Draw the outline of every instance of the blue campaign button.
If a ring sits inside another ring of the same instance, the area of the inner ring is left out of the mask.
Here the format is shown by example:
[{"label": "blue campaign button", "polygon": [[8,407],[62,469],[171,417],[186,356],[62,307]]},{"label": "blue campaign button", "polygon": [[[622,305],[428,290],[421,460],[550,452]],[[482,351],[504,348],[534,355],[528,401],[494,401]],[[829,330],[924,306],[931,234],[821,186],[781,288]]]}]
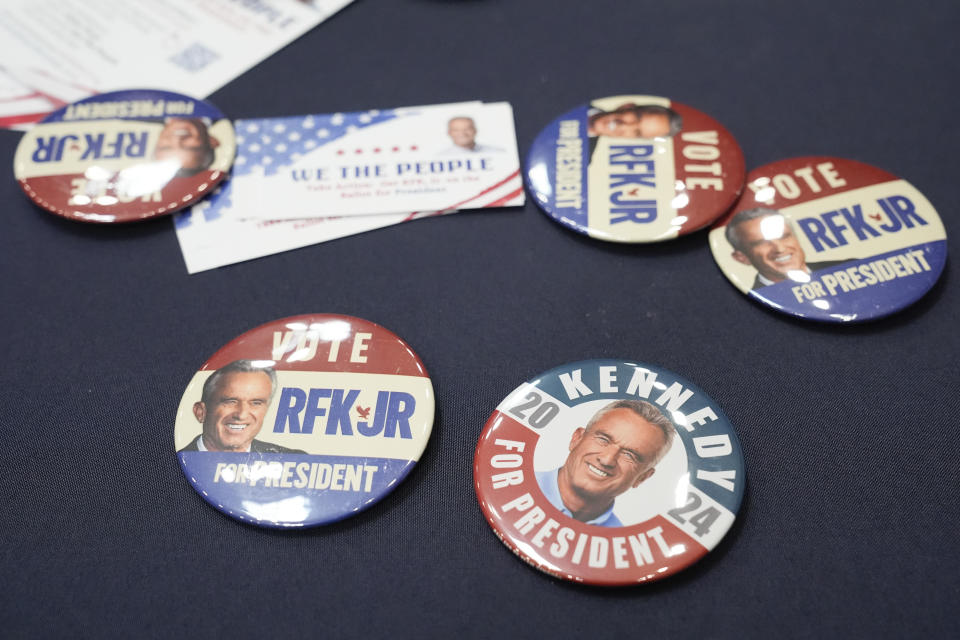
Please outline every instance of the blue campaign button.
[{"label": "blue campaign button", "polygon": [[660,242],[695,231],[712,223],[732,206],[743,188],[745,173],[743,155],[734,137],[717,120],[691,107],[661,97],[634,95],[597,98],[554,119],[535,139],[527,159],[525,174],[526,185],[540,208],[555,221],[578,232],[606,241],[632,243]]},{"label": "blue campaign button", "polygon": [[808,319],[840,323],[870,320],[886,316],[913,304],[934,286],[945,266],[947,252],[945,228],[932,204],[911,184],[883,170],[856,161],[829,157],[806,157],[777,161],[749,172],[746,192],[734,208],[709,233],[712,254],[724,274],[738,289],[760,303],[787,314]]},{"label": "blue campaign button", "polygon": [[371,322],[347,316],[318,314],[286,318],[260,326],[235,339],[212,356],[193,377],[182,398],[175,422],[175,445],[181,466],[192,487],[213,507],[239,520],[267,527],[290,528],[320,525],[340,520],[367,508],[391,492],[412,470],[425,448],[432,429],[435,404],[431,382],[419,358],[400,337]]},{"label": "blue campaign button", "polygon": [[746,478],[742,450],[733,427],[714,400],[690,381],[660,367],[629,360],[588,360],[560,366],[532,378],[511,392],[490,415],[478,442],[474,462],[474,482],[481,510],[501,541],[529,564],[557,578],[605,586],[628,585],[662,579],[695,563],[719,544],[734,522],[744,494]]}]

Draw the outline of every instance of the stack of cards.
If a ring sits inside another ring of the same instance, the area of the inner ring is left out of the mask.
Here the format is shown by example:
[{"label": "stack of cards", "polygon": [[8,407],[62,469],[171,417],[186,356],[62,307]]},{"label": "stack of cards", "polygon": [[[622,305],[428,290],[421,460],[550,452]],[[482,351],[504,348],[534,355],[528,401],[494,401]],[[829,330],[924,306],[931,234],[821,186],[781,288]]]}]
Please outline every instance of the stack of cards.
[{"label": "stack of cards", "polygon": [[165,0],[161,2],[118,2],[114,0],[4,0],[0,5],[0,127],[25,128],[67,104],[96,94],[142,87],[145,78],[150,78],[146,88],[171,91],[200,98],[208,95],[344,7],[353,0],[276,0],[196,2],[192,0]]},{"label": "stack of cards", "polygon": [[177,235],[189,273],[193,273],[423,217],[467,209],[521,206],[524,200],[512,111],[509,103],[460,103],[359,112],[241,120],[235,122],[238,149],[231,178],[208,199],[175,217]]}]

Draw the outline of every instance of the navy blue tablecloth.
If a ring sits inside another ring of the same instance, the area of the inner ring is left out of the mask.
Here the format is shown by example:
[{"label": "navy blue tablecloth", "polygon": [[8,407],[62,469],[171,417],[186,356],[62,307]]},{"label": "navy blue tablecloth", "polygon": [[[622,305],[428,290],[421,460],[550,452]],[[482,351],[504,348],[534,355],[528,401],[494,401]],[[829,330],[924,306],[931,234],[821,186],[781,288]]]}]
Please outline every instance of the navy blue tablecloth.
[{"label": "navy blue tablecloth", "polygon": [[[0,344],[2,348],[0,635],[11,637],[187,636],[250,637],[852,637],[957,636],[958,560],[958,324],[960,305],[953,262],[924,300],[895,316],[855,327],[797,322],[762,308],[737,292],[716,268],[703,231],[659,245],[619,246],[586,239],[552,222],[534,206],[426,219],[195,275],[185,271],[170,218],[114,227],[83,225],[52,216],[31,205],[8,170],[3,180],[0,243]],[[868,162],[910,180],[936,206],[947,229],[949,251],[957,252],[960,46],[955,33],[960,11],[956,2],[654,2],[491,0],[360,0],[210,97],[231,118],[277,116],[481,99],[513,103],[521,154],[552,117],[592,97],[633,93],[665,95],[715,116],[738,137],[749,168],[791,156],[832,155]],[[740,517],[719,547],[693,568],[656,584],[601,590],[559,582],[528,567],[499,542],[480,514],[472,485],[472,454],[486,417],[524,379],[568,361],[609,357],[652,362],[692,380],[714,398],[736,427],[745,453],[748,482]],[[242,525],[212,509],[188,486],[173,452],[173,419],[183,390],[198,366],[230,338],[277,317],[316,312],[343,313],[375,321],[400,335],[419,353],[432,377],[439,402],[433,437],[421,462],[395,493],[359,517],[309,531],[279,532]],[[0,130],[0,154],[10,165],[20,133]]]}]

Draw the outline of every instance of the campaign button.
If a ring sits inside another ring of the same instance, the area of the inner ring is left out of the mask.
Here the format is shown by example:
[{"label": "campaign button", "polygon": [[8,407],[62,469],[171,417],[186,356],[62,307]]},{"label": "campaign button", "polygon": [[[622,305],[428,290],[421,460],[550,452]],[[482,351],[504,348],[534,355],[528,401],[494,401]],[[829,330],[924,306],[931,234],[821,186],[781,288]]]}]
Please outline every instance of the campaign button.
[{"label": "campaign button", "polygon": [[735,430],[715,402],[694,384],[665,369],[633,361],[591,360],[563,365],[530,379],[507,396],[488,419],[478,442],[474,462],[475,489],[484,516],[504,544],[532,566],[557,578],[597,585],[614,586],[657,580],[687,568],[717,546],[733,523],[744,495],[745,482],[743,454]]},{"label": "campaign button", "polygon": [[218,109],[209,103],[176,93],[156,90],[128,90],[95,95],[66,106],[50,114],[23,136],[15,152],[14,173],[21,187],[36,204],[62,217],[90,223],[113,223],[137,221],[178,211],[210,193],[226,176],[232,164],[236,148],[233,126]]},{"label": "campaign button", "polygon": [[559,116],[537,135],[527,158],[525,183],[541,209],[556,221],[576,231],[607,242],[644,243],[669,240],[708,226],[734,204],[744,185],[745,169],[742,151],[731,133],[713,118],[693,108],[662,97],[631,95],[596,99]]},{"label": "campaign button", "polygon": [[831,157],[805,157],[777,161],[749,172],[746,191],[733,209],[710,230],[709,241],[715,261],[734,286],[749,297],[788,315],[828,322],[846,323],[870,320],[889,315],[917,301],[933,287],[944,268],[947,256],[946,231],[934,207],[913,185],[887,172],[857,161]]},{"label": "campaign button", "polygon": [[434,418],[435,402],[432,384],[420,359],[402,339],[377,324],[350,316],[319,314],[282,318],[246,332],[216,352],[193,376],[180,402],[174,428],[175,447],[181,467],[192,487],[214,508],[236,519],[263,527],[292,528],[322,525],[343,519],[370,507],[396,488],[418,461],[428,442]]}]

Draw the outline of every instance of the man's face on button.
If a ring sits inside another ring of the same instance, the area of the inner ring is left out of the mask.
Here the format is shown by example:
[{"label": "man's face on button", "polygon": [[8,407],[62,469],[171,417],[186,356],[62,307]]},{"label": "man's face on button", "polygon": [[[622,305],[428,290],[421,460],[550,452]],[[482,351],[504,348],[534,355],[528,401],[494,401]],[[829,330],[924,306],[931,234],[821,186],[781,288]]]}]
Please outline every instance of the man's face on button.
[{"label": "man's face on button", "polygon": [[629,489],[637,486],[653,473],[658,454],[668,441],[663,431],[627,408],[618,408],[605,413],[588,431],[583,428],[577,429],[574,433],[569,446],[569,455],[562,471],[567,474],[571,488],[583,499],[602,504],[611,503],[616,497]]},{"label": "man's face on button", "polygon": [[270,377],[266,373],[258,372],[233,372],[225,375],[213,391],[207,403],[197,402],[194,406],[195,417],[203,424],[204,445],[212,450],[229,451],[245,451],[260,430],[269,404],[272,389]]},{"label": "man's face on button", "polygon": [[202,125],[190,120],[175,118],[166,122],[159,135],[157,144],[154,153],[154,158],[158,160],[177,160],[182,168],[190,170],[201,168],[206,158],[207,152],[207,145],[204,133],[199,130]]},{"label": "man's face on button", "polygon": [[734,250],[733,257],[739,262],[752,265],[763,276],[774,282],[790,279],[796,280],[798,275],[806,272],[805,254],[790,226],[782,215],[774,214],[741,222],[735,230],[744,250]]},{"label": "man's face on button", "polygon": [[461,147],[468,148],[472,148],[475,142],[476,130],[473,120],[469,118],[454,118],[449,122],[448,129],[448,134],[455,145]]},{"label": "man's face on button", "polygon": [[646,113],[639,115],[635,110],[617,111],[601,115],[593,120],[590,126],[591,132],[597,135],[613,137],[649,138],[667,136],[670,132],[670,117],[665,113]]}]

